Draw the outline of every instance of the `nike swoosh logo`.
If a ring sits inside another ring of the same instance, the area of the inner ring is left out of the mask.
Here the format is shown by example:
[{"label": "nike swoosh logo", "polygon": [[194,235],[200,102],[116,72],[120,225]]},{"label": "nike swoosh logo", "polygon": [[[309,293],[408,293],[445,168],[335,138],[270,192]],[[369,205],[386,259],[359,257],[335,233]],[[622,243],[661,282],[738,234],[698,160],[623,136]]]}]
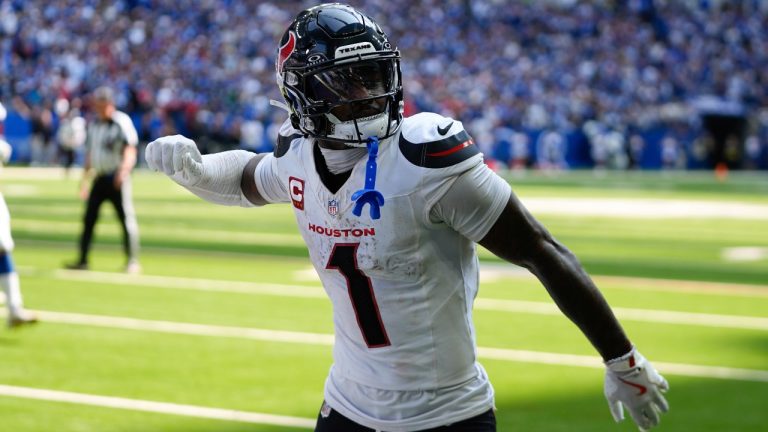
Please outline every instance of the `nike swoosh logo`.
[{"label": "nike swoosh logo", "polygon": [[449,124],[444,127],[437,126],[437,130],[440,135],[445,135],[450,129],[454,122],[452,120]]},{"label": "nike swoosh logo", "polygon": [[645,394],[647,391],[647,387],[639,384],[627,381],[623,379],[619,378],[620,381],[630,386],[637,388],[640,392],[636,395],[639,396]]}]

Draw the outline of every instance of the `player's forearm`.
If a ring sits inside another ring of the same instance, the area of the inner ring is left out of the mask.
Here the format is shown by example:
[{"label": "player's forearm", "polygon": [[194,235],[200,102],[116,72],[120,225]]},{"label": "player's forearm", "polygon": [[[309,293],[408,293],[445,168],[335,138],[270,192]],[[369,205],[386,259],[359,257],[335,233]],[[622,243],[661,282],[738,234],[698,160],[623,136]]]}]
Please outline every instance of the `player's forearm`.
[{"label": "player's forearm", "polygon": [[562,312],[578,326],[605,360],[618,357],[628,352],[631,348],[630,342],[605,299],[576,258],[568,249],[551,237],[544,241],[535,257],[526,266],[538,277]]},{"label": "player's forearm", "polygon": [[162,137],[148,144],[145,153],[145,157],[149,168],[155,171],[163,172],[178,184],[184,187],[202,199],[217,204],[232,206],[250,207],[254,205],[244,194],[241,188],[241,184],[244,168],[255,154],[242,150],[234,150],[202,156],[194,141],[181,135],[174,135]]},{"label": "player's forearm", "polygon": [[200,198],[212,203],[230,206],[250,207],[254,205],[243,193],[241,185],[244,168],[253,157],[253,153],[242,150],[234,150],[202,156],[203,172],[198,182],[193,185],[182,185]]}]

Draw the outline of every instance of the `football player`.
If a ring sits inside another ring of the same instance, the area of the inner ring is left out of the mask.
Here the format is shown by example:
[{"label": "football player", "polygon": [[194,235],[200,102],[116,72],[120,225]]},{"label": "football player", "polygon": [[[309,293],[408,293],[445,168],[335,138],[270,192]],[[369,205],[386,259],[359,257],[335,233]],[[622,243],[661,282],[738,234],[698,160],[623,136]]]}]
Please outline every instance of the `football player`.
[{"label": "football player", "polygon": [[[20,289],[19,277],[15,270],[11,254],[14,247],[14,242],[11,235],[9,211],[2,194],[0,192],[0,285],[5,296],[6,305],[8,309],[7,324],[9,328],[15,328],[23,325],[35,323],[37,319],[36,314],[23,308],[23,301]],[[7,114],[5,107],[0,102],[0,164],[6,164],[10,159],[12,148],[8,142],[4,139],[2,126]]]},{"label": "football player", "polygon": [[667,404],[662,394],[668,384],[631,344],[605,300],[574,256],[528,213],[507,184],[484,164],[482,155],[460,121],[427,112],[404,118],[399,54],[377,23],[359,11],[341,4],[324,4],[301,12],[282,36],[276,60],[277,82],[290,115],[281,128],[273,154],[255,154],[244,151],[230,151],[202,156],[193,141],[180,135],[163,137],[149,144],[145,155],[150,168],[164,173],[201,198],[214,203],[249,207],[277,203],[290,203],[313,264],[333,305],[335,334],[334,361],[327,378],[316,431],[495,431],[494,393],[486,373],[478,361],[471,307],[478,290],[477,242],[504,259],[527,268],[539,278],[561,310],[583,331],[606,362],[605,392],[612,414],[619,421],[625,404],[636,423],[645,430],[656,425]]}]

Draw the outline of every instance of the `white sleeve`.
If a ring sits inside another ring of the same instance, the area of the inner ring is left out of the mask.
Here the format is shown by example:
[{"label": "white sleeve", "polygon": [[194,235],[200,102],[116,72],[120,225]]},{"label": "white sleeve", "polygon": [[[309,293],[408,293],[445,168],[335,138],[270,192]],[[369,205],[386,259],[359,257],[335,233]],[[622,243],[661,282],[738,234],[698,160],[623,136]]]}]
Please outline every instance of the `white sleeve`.
[{"label": "white sleeve", "polygon": [[222,205],[248,207],[255,206],[245,196],[242,191],[241,184],[242,174],[245,166],[256,154],[243,150],[232,150],[213,154],[201,155],[203,172],[200,176],[200,181],[193,186],[185,185],[174,179],[178,183],[199,197],[209,202]]},{"label": "white sleeve", "polygon": [[486,165],[481,163],[457,177],[453,183],[437,202],[433,206],[430,212],[430,220],[437,223],[442,222],[446,224],[469,239],[476,242],[482,240],[500,216],[508,201],[511,194],[511,189],[508,183],[496,174]]},{"label": "white sleeve", "polygon": [[278,169],[278,159],[272,154],[268,154],[260,161],[255,169],[255,174],[254,176],[257,189],[263,198],[270,203],[281,203],[290,202],[290,197],[286,186],[279,180]]}]

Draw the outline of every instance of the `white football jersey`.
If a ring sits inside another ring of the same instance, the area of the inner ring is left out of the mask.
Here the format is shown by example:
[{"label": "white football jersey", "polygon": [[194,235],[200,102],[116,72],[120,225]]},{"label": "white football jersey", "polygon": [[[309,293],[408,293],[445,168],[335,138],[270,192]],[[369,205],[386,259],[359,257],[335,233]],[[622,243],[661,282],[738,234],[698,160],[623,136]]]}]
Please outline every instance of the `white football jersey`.
[{"label": "white football jersey", "polygon": [[[485,412],[493,406],[493,393],[485,373],[476,361],[475,336],[472,320],[472,304],[477,293],[479,278],[475,242],[483,238],[501,213],[509,197],[509,186],[483,164],[482,155],[459,121],[424,112],[404,119],[399,134],[380,142],[375,189],[386,199],[379,219],[372,219],[366,204],[360,217],[353,215],[352,195],[365,186],[367,156],[356,164],[346,182],[334,193],[322,182],[314,161],[321,156],[311,139],[304,138],[286,122],[281,129],[276,151],[261,161],[256,172],[256,185],[267,201],[291,203],[302,236],[307,245],[312,262],[333,305],[335,333],[334,362],[326,387],[326,399],[333,409],[365,426],[392,431],[435,427]],[[436,206],[460,176],[464,176],[483,180],[476,197],[450,200],[461,203],[453,209]],[[475,395],[468,398],[466,388],[471,388]]]}]

